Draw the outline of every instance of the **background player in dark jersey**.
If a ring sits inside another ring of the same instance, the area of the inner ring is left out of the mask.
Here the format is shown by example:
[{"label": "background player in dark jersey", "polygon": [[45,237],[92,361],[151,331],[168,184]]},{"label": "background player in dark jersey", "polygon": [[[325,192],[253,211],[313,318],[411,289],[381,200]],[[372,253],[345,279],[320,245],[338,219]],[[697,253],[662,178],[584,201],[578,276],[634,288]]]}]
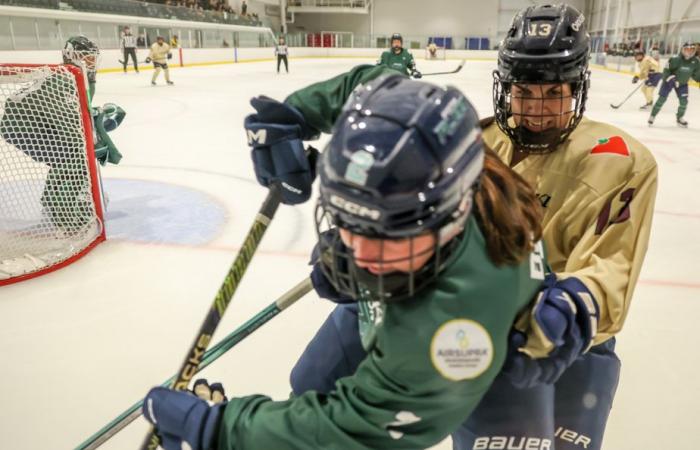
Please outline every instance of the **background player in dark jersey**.
[{"label": "background player in dark jersey", "polygon": [[403,48],[403,38],[401,34],[396,33],[391,36],[390,43],[392,47],[388,50],[383,52],[380,59],[379,64],[391,68],[414,78],[418,79],[422,77],[422,74],[417,70],[413,56],[407,49]]}]

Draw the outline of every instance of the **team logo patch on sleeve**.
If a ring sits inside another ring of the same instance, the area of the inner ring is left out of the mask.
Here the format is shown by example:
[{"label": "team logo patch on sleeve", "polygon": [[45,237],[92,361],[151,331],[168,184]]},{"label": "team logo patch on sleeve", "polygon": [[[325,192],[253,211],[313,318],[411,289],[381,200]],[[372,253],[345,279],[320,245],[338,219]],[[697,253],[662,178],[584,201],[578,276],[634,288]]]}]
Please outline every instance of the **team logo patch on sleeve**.
[{"label": "team logo patch on sleeve", "polygon": [[599,139],[597,145],[592,149],[591,154],[602,154],[607,153],[616,154],[624,156],[629,156],[629,150],[623,138],[619,136],[615,136],[608,138],[603,138]]},{"label": "team logo patch on sleeve", "polygon": [[491,365],[493,358],[493,345],[489,332],[480,324],[472,320],[464,319],[455,319],[446,322],[439,327],[432,338],[430,350],[432,363],[435,368],[444,378],[454,381],[473,379],[485,372]]}]

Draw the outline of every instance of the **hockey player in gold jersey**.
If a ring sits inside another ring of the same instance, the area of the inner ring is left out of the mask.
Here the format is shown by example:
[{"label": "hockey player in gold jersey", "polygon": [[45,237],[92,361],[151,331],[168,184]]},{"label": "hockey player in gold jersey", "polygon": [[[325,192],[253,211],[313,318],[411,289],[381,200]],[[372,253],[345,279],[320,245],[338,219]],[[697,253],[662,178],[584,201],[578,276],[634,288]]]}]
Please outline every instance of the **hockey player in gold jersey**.
[{"label": "hockey player in gold jersey", "polygon": [[619,377],[620,362],[614,351],[615,335],[623,327],[648,245],[657,185],[657,165],[649,150],[630,135],[613,126],[587,119],[584,114],[590,79],[588,64],[590,42],[583,15],[569,5],[529,7],[517,15],[499,51],[498,69],[494,74],[494,118],[484,120],[484,142],[535,188],[544,209],[544,237],[548,250],[548,262],[559,280],[579,279],[599,308],[599,317],[591,347],[579,355],[571,351],[570,335],[556,341],[550,337],[558,319],[551,318],[549,329],[538,324],[529,313],[516,325],[523,333],[513,333],[513,344],[526,343],[520,349],[522,356],[512,358],[504,371],[507,376],[497,380],[469,419],[453,437],[457,449],[485,449],[504,437],[527,437],[560,450],[600,449],[604,431]]},{"label": "hockey player in gold jersey", "polygon": [[651,56],[645,55],[644,51],[640,49],[635,51],[635,59],[639,65],[639,73],[634,75],[632,82],[636,84],[637,82],[641,81],[645,82],[641,89],[645,97],[646,103],[639,110],[650,110],[653,104],[653,94],[655,89],[662,77],[659,62]]}]

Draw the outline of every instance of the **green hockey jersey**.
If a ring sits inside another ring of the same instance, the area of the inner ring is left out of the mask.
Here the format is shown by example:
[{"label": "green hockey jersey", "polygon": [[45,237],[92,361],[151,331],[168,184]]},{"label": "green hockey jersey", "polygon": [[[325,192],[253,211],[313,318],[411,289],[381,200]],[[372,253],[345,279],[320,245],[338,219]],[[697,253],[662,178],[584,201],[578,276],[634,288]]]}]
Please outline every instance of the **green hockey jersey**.
[{"label": "green hockey jersey", "polygon": [[691,78],[697,82],[700,82],[700,58],[696,57],[686,59],[681,55],[677,55],[670,58],[663,72],[663,78],[665,79],[671,75],[676,75],[676,81],[681,84],[687,84]]},{"label": "green hockey jersey", "polygon": [[415,66],[414,58],[408,50],[402,49],[400,53],[396,54],[393,50],[388,50],[382,53],[379,63],[381,65],[398,71],[406,75],[410,75]]},{"label": "green hockey jersey", "polygon": [[394,303],[360,301],[360,330],[368,355],[354,375],[338,380],[334,391],[327,395],[312,391],[285,401],[275,401],[260,395],[232,399],[226,407],[218,436],[218,449],[271,450],[352,449],[423,449],[438,443],[456,429],[475,408],[499,371],[505,359],[508,333],[518,312],[533,299],[544,277],[544,264],[541,246],[525,261],[517,266],[494,266],[487,255],[485,240],[474,218],[468,221],[455,262],[428,288],[410,300]]}]

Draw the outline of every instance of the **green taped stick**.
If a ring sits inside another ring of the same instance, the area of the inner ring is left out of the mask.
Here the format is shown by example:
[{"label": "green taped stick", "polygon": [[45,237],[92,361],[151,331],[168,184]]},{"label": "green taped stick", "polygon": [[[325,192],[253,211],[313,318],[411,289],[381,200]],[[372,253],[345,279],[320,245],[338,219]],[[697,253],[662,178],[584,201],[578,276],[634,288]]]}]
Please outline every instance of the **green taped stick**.
[{"label": "green taped stick", "polygon": [[[231,333],[206,352],[196,372],[200,372],[252,333],[312,290],[311,280],[306,278],[291,289],[278,299]],[[78,446],[75,450],[91,450],[96,449],[140,416],[143,400],[140,400]],[[176,377],[174,375],[162,384],[163,387],[171,386]]]}]

